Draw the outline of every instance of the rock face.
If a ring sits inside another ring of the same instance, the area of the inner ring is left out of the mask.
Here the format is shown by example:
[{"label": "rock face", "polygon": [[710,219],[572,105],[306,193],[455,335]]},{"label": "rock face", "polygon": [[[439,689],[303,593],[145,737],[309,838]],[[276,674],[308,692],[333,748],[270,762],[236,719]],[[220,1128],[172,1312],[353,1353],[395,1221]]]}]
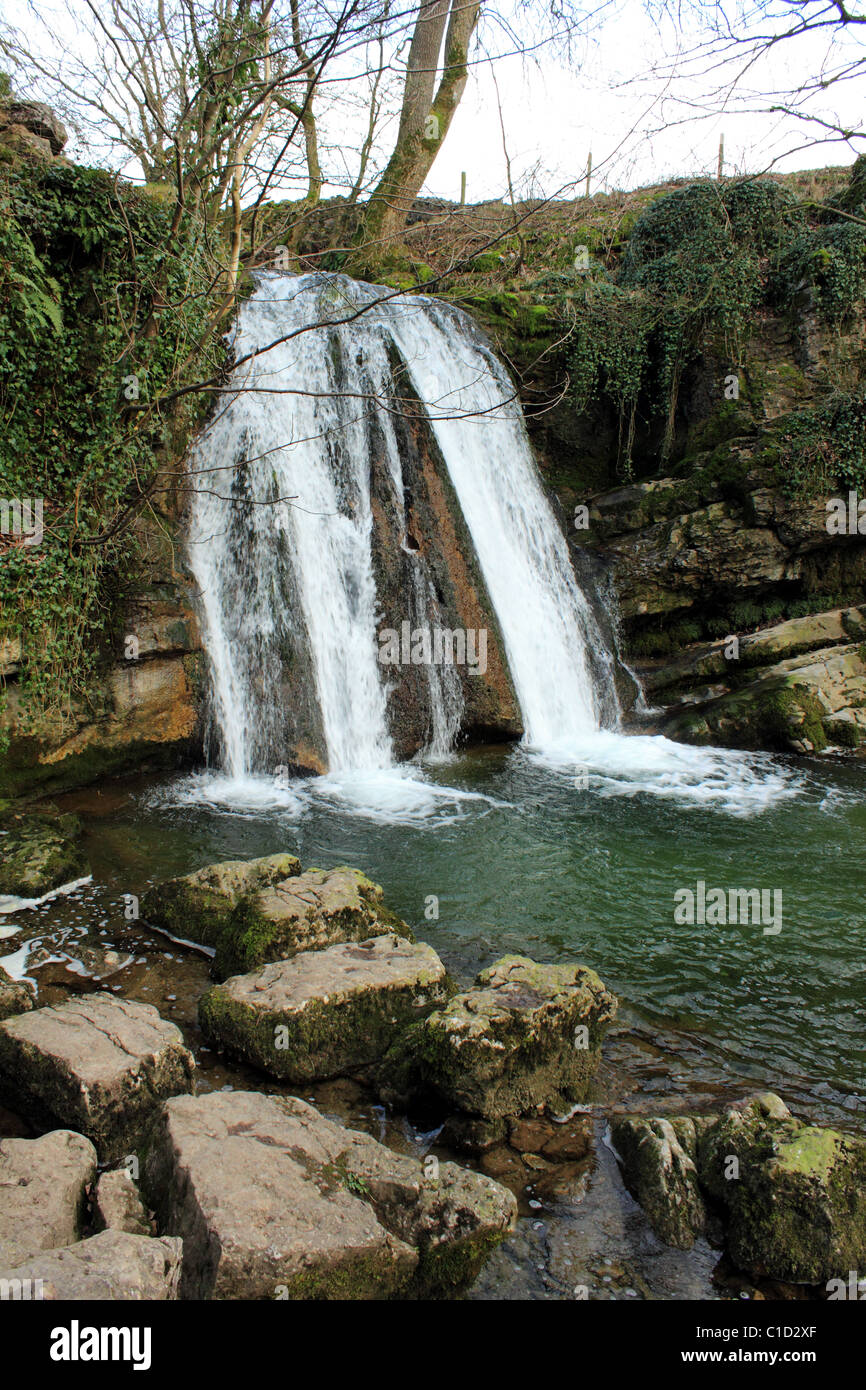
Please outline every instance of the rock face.
[{"label": "rock face", "polygon": [[738,639],[735,649],[729,640],[691,649],[670,665],[651,667],[642,673],[650,699],[674,702],[662,722],[663,732],[686,741],[802,753],[859,749],[866,739],[866,611],[861,607],[834,610],[778,624]]},{"label": "rock face", "polygon": [[244,895],[283,881],[300,873],[300,863],[292,854],[280,853],[248,861],[229,861],[208,866],[191,874],[166,881],[147,890],[141,900],[141,913],[146,920],[180,938],[192,940],[216,949],[234,910]]},{"label": "rock face", "polygon": [[136,593],[120,617],[117,656],[88,701],[75,705],[63,716],[32,717],[19,685],[20,645],[11,641],[0,646],[0,671],[6,679],[7,705],[0,714],[0,726],[9,741],[0,761],[0,795],[32,794],[38,787],[50,790],[84,785],[110,773],[143,767],[174,766],[198,753],[201,743],[200,717],[205,679],[200,636],[190,598],[174,568],[174,551],[162,527],[170,524],[163,518],[163,525],[139,525],[143,551],[150,557]]},{"label": "rock face", "polygon": [[638,1117],[620,1117],[611,1122],[611,1139],[622,1164],[625,1183],[646,1213],[657,1235],[668,1244],[680,1249],[691,1249],[697,1236],[703,1234],[707,1223],[706,1205],[700,1190],[696,1163],[696,1122],[688,1118],[664,1119],[645,1119]]},{"label": "rock face", "polygon": [[0,1140],[0,1270],[22,1264],[42,1250],[71,1244],[79,1239],[81,1219],[86,1200],[86,1190],[95,1178],[97,1156],[93,1145],[79,1134],[61,1129],[32,1140],[12,1139]]},{"label": "rock face", "polygon": [[19,982],[12,979],[4,969],[0,966],[0,1021],[35,1008],[35,1001],[33,988],[29,983]]},{"label": "rock face", "polygon": [[175,1238],[150,1238],[115,1230],[106,1231],[66,1248],[48,1250],[13,1268],[0,1268],[0,1290],[8,1289],[7,1296],[21,1298],[21,1285],[26,1281],[31,1290],[35,1286],[43,1300],[112,1301],[172,1300],[177,1298],[183,1243]]},{"label": "rock face", "polygon": [[419,1162],[391,1153],[369,1137],[341,1128],[298,1099],[223,1091],[199,1098],[179,1097],[167,1102],[145,1166],[145,1181],[162,1230],[184,1238],[181,1297],[226,1299],[333,1298],[367,1299],[456,1287],[475,1274],[488,1251],[508,1232],[517,1211],[512,1195],[489,1179],[446,1163],[428,1177]]},{"label": "rock face", "polygon": [[102,1162],[118,1159],[137,1146],[166,1097],[193,1089],[194,1062],[176,1026],[161,1019],[154,1007],[100,993],[26,1013],[0,1024],[0,1092],[8,1103],[39,1127],[65,1125],[92,1138]]},{"label": "rock face", "polygon": [[767,1093],[728,1108],[720,1115],[666,1120],[625,1117],[613,1122],[612,1137],[622,1159],[626,1184],[645,1208],[656,1233],[669,1243],[687,1249],[704,1230],[710,1213],[722,1218],[728,1252],[735,1264],[756,1277],[768,1276],[791,1283],[820,1284],[862,1268],[866,1259],[866,1141],[831,1129],[809,1126],[794,1118],[778,1096]]},{"label": "rock face", "polygon": [[506,956],[479,975],[476,985],[412,1028],[382,1064],[380,1087],[384,1099],[405,1103],[417,1089],[439,1098],[443,1104],[488,1120],[521,1113],[544,1103],[558,1109],[585,1098],[599,1060],[603,1035],[616,1012],[617,1002],[594,972],[580,965],[541,965],[520,956]]},{"label": "rock face", "polygon": [[396,934],[411,940],[413,935],[407,925],[385,907],[383,890],[355,869],[344,867],[327,870],[312,869],[240,899],[217,945],[214,972],[218,978],[248,972],[268,962],[289,958],[302,951],[320,950],[342,942],[357,942],[385,934]]},{"label": "rock face", "polygon": [[76,817],[68,815],[57,817],[42,814],[10,815],[0,818],[0,894],[24,898],[37,898],[58,887],[88,875],[90,871],[86,858],[78,842],[81,827]]},{"label": "rock face", "polygon": [[93,1208],[94,1226],[97,1231],[105,1229],[118,1230],[129,1234],[148,1236],[152,1234],[151,1225],[145,1206],[128,1170],[124,1168],[102,1173],[99,1178],[93,1198]]},{"label": "rock face", "polygon": [[272,963],[246,975],[233,977],[204,994],[199,1005],[199,1021],[208,1042],[274,1075],[297,1083],[346,1075],[380,1059],[404,1029],[448,999],[446,971],[433,948],[389,935],[357,943],[344,943],[319,951],[306,951],[289,960]]}]

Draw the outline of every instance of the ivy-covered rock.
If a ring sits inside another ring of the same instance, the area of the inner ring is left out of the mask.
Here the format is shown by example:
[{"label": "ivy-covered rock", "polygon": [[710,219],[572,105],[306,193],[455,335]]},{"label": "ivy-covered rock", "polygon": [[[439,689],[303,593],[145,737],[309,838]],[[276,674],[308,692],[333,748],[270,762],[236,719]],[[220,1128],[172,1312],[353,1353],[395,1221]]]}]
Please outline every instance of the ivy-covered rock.
[{"label": "ivy-covered rock", "polygon": [[233,911],[244,896],[265,887],[282,882],[300,873],[300,863],[296,857],[286,852],[246,861],[231,861],[210,865],[193,873],[165,881],[149,889],[142,895],[140,907],[144,919],[174,936],[195,941],[212,948],[217,947],[228,925]]},{"label": "ivy-covered rock", "polygon": [[0,819],[0,896],[6,895],[28,899],[40,897],[54,889],[87,876],[91,870],[79,842],[82,827],[76,817],[69,815],[55,817],[45,814],[19,815],[8,813]]},{"label": "ivy-covered rock", "polygon": [[273,962],[245,975],[233,977],[209,990],[199,1002],[199,1021],[206,1038],[215,1047],[249,1062],[271,1075],[299,1083],[349,1074],[380,1059],[404,1029],[448,999],[448,983],[445,969],[432,947],[385,935],[358,943],[342,943],[320,951],[306,951],[286,961]]},{"label": "ivy-covered rock", "polygon": [[379,1086],[384,1099],[405,1104],[419,1091],[438,1098],[443,1105],[490,1120],[546,1105],[555,1111],[585,1099],[599,1062],[603,1035],[616,1013],[617,1001],[593,971],[581,965],[543,965],[521,956],[505,956],[480,974],[475,985],[410,1029],[383,1062]]},{"label": "ivy-covered rock", "polygon": [[242,1092],[219,1092],[198,1098],[178,1097],[168,1102],[145,1164],[144,1179],[162,1231],[183,1236],[182,1297],[226,1299],[370,1299],[451,1292],[473,1277],[493,1247],[509,1232],[517,1213],[513,1195],[490,1178],[435,1160],[426,1163],[393,1153],[368,1136],[341,1127],[299,1099]]}]

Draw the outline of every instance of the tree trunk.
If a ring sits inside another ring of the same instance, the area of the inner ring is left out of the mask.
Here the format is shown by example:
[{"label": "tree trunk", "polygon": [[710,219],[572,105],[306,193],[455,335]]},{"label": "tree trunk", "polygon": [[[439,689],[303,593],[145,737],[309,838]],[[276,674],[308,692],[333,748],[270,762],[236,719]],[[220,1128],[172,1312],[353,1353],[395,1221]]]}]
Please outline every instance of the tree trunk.
[{"label": "tree trunk", "polygon": [[[480,0],[423,0],[411,42],[398,136],[392,156],[367,206],[357,253],[368,266],[385,260],[405,229],[407,216],[442,145],[466,85],[468,48],[480,12]],[[437,90],[435,86],[443,34],[446,22],[444,65]]]}]

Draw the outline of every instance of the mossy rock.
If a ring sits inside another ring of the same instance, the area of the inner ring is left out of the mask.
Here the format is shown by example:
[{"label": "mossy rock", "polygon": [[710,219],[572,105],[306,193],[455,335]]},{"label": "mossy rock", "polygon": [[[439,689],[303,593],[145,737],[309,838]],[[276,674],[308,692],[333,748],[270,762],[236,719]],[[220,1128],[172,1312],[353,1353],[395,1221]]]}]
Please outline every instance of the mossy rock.
[{"label": "mossy rock", "polygon": [[836,1130],[807,1125],[793,1117],[778,1097],[769,1093],[726,1110],[715,1125],[706,1130],[698,1144],[697,1166],[702,1186],[727,1210],[727,1244],[734,1263],[756,1276],[767,1276],[793,1283],[820,1284],[866,1265],[866,1141]]},{"label": "mossy rock", "polygon": [[243,897],[262,888],[300,874],[301,867],[298,858],[285,852],[247,861],[228,861],[208,866],[191,874],[166,881],[147,890],[141,900],[141,914],[145,920],[177,937],[194,941],[216,949],[230,922],[232,913]]},{"label": "mossy rock", "polygon": [[57,888],[87,876],[90,872],[86,857],[80,845],[81,823],[74,815],[53,816],[46,814],[16,814],[8,812],[0,820],[0,894],[24,898],[38,898]]}]

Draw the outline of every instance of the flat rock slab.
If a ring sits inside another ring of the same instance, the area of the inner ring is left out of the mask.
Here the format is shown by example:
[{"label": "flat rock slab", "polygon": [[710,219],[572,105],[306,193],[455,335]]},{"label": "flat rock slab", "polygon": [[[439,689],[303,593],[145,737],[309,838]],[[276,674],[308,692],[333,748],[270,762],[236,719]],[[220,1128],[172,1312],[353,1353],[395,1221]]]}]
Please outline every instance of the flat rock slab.
[{"label": "flat rock slab", "polygon": [[165,1097],[192,1090],[195,1064],[176,1025],[163,1020],[153,1006],[104,994],[93,994],[20,1015],[0,1024],[0,1094],[9,1105],[38,1127],[66,1126],[88,1136],[96,1145],[101,1163],[119,1159],[136,1148]]},{"label": "flat rock slab", "polygon": [[208,866],[191,874],[169,880],[147,890],[142,896],[140,905],[143,918],[180,939],[190,940],[215,949],[234,909],[244,896],[300,873],[300,861],[291,854],[281,853],[246,861],[229,861]]},{"label": "flat rock slab", "polygon": [[177,1097],[167,1102],[145,1165],[144,1181],[161,1229],[184,1239],[181,1297],[229,1299],[374,1299],[453,1287],[473,1276],[489,1251],[511,1228],[517,1211],[513,1195],[492,1180],[449,1163],[427,1165],[392,1153],[370,1137],[342,1128],[299,1099],[241,1092],[220,1092],[201,1097]]},{"label": "flat rock slab", "polygon": [[97,1159],[95,1148],[85,1137],[67,1130],[59,1130],[32,1140],[10,1138],[0,1142],[0,1269],[22,1263],[43,1249],[71,1244],[79,1239],[80,1225],[87,1188],[95,1179]]},{"label": "flat rock slab", "polygon": [[115,1230],[106,1231],[66,1248],[45,1251],[20,1266],[0,1270],[0,1298],[22,1298],[52,1300],[111,1301],[172,1300],[177,1298],[182,1256],[182,1242],[175,1237],[150,1238]]},{"label": "flat rock slab", "polygon": [[16,981],[0,966],[0,1021],[18,1014],[32,1010],[35,1006],[34,990],[29,983]]},{"label": "flat rock slab", "polygon": [[380,1059],[404,1029],[448,999],[448,980],[444,966],[431,946],[383,935],[360,943],[344,943],[319,951],[306,952],[219,984],[202,996],[199,1006],[200,1024],[208,1042],[276,1076],[298,1083],[348,1074]]},{"label": "flat rock slab", "polygon": [[580,965],[540,965],[524,957],[506,956],[480,974],[473,988],[452,998],[444,1009],[433,1012],[407,1032],[384,1061],[380,1076],[380,1090],[385,1101],[407,1105],[418,1091],[432,1094],[448,1107],[492,1120],[508,1115],[518,1115],[544,1104],[556,1111],[585,1099],[599,1060],[603,1035],[616,1012],[617,1001],[593,971]]},{"label": "flat rock slab", "polygon": [[268,962],[287,959],[304,951],[319,950],[344,942],[356,942],[391,933],[413,940],[410,928],[385,907],[383,890],[357,869],[340,867],[328,870],[312,869],[243,898],[235,909],[217,947],[214,969],[217,978],[246,973]]}]

